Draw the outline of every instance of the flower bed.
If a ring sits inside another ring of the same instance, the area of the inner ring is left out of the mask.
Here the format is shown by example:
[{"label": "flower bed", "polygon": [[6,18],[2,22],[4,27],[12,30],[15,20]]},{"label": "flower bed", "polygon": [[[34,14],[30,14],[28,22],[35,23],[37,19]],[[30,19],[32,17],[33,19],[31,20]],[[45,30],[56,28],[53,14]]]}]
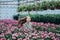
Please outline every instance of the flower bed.
[{"label": "flower bed", "polygon": [[60,34],[60,24],[58,25],[50,23],[45,23],[41,22],[37,23],[36,22],[32,22],[33,26],[33,31],[31,32],[21,32],[17,26],[18,21],[16,20],[0,20],[0,40],[59,40]]}]

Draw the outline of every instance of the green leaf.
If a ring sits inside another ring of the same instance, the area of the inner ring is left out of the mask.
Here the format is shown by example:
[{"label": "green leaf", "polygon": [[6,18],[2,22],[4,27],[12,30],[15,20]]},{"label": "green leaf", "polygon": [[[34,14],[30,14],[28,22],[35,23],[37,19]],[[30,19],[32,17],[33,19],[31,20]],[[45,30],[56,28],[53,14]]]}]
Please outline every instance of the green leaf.
[{"label": "green leaf", "polygon": [[5,34],[5,38],[8,38],[6,39],[11,38],[12,38],[12,35],[10,34]]},{"label": "green leaf", "polygon": [[46,38],[43,40],[53,40],[50,38]]},{"label": "green leaf", "polygon": [[20,30],[16,29],[12,32],[14,33],[18,33],[19,31]]}]

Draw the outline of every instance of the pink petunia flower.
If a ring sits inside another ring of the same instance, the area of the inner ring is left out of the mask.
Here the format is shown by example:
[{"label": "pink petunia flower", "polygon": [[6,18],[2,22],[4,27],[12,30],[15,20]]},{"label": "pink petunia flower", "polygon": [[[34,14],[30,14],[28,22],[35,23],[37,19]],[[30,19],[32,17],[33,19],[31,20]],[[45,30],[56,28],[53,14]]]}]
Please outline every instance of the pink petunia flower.
[{"label": "pink petunia flower", "polygon": [[36,35],[38,34],[33,34],[34,37],[38,36]]},{"label": "pink petunia flower", "polygon": [[43,31],[40,32],[42,35],[46,33]]},{"label": "pink petunia flower", "polygon": [[6,40],[6,38],[1,38],[0,40]]},{"label": "pink petunia flower", "polygon": [[5,22],[0,22],[0,25],[3,25],[4,23]]},{"label": "pink petunia flower", "polygon": [[15,33],[11,35],[14,37],[19,36],[17,35],[19,34]]},{"label": "pink petunia flower", "polygon": [[5,23],[11,23],[11,21],[9,20],[4,20]]},{"label": "pink petunia flower", "polygon": [[41,26],[40,23],[37,23],[37,26],[40,27]]},{"label": "pink petunia flower", "polygon": [[12,24],[13,23],[14,24],[18,24],[18,21],[17,20],[13,20]]},{"label": "pink petunia flower", "polygon": [[53,38],[55,39],[51,39],[54,40],[60,40],[57,38]]},{"label": "pink petunia flower", "polygon": [[20,33],[19,31],[18,35],[22,35],[21,31]]},{"label": "pink petunia flower", "polygon": [[7,34],[11,34],[11,30],[9,30],[8,29]]},{"label": "pink petunia flower", "polygon": [[33,27],[34,26],[37,26],[37,23],[36,22],[32,22]]},{"label": "pink petunia flower", "polygon": [[29,40],[29,38],[24,38],[26,39],[22,39],[25,40]]},{"label": "pink petunia flower", "polygon": [[12,39],[16,39],[16,37],[14,36],[12,36]]},{"label": "pink petunia flower", "polygon": [[60,36],[60,34],[55,34],[58,36]]},{"label": "pink petunia flower", "polygon": [[43,26],[45,24],[42,22],[40,22],[40,25]]},{"label": "pink petunia flower", "polygon": [[48,27],[49,26],[46,22],[45,26]]},{"label": "pink petunia flower", "polygon": [[4,33],[1,33],[0,36],[4,37]]},{"label": "pink petunia flower", "polygon": [[22,40],[22,38],[17,39],[20,40]]},{"label": "pink petunia flower", "polygon": [[42,35],[40,38],[43,39],[46,37]]}]

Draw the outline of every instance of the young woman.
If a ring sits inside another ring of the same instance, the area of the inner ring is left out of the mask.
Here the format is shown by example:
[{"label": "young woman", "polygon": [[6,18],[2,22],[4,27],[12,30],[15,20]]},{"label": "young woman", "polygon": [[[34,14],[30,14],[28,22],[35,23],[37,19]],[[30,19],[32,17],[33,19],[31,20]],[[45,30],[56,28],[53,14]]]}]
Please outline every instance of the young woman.
[{"label": "young woman", "polygon": [[32,31],[32,23],[30,22],[31,20],[30,16],[26,16],[28,17],[22,18],[18,21],[18,27],[19,27],[21,31],[26,31],[24,32]]}]

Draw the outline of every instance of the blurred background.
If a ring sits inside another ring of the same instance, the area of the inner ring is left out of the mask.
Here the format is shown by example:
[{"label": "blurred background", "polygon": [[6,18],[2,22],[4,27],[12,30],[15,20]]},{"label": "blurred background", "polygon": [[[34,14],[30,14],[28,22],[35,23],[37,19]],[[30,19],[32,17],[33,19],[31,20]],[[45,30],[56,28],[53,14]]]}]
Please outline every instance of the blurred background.
[{"label": "blurred background", "polygon": [[[49,2],[47,1],[53,1],[51,0],[0,0],[0,19],[13,19],[13,15],[20,14],[28,14],[28,12],[27,11],[23,12],[22,11],[20,12],[17,11],[18,6],[22,4],[23,7],[24,4],[28,4],[24,6],[26,6],[30,4],[32,4],[36,2],[42,3],[41,2],[45,1]],[[48,10],[38,11],[37,11],[37,13],[42,14],[60,14],[60,10],[58,9],[50,10],[52,9],[46,9]],[[31,14],[35,14],[36,12],[36,11],[30,11]],[[58,0],[52,0],[55,1],[60,1]],[[45,4],[48,5],[50,4]],[[52,3],[53,5],[53,2]],[[59,4],[60,4],[60,3],[59,2]],[[44,4],[43,5],[44,7]]]}]

